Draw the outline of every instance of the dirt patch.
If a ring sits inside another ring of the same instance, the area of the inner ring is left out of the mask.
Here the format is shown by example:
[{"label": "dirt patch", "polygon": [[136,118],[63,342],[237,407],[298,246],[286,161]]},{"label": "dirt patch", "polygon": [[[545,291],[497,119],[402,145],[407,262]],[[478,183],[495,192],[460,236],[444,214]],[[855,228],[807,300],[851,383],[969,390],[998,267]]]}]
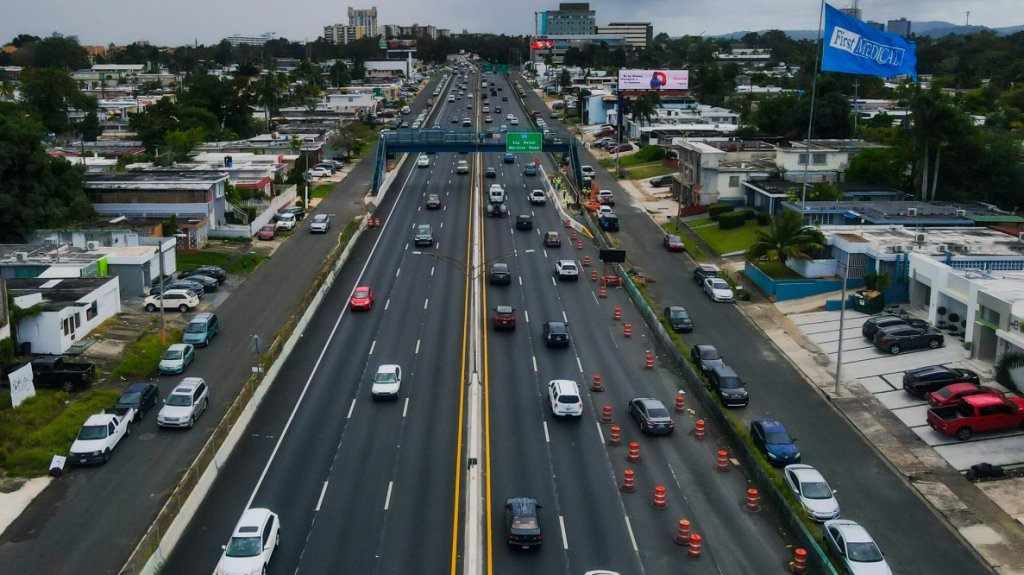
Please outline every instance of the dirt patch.
[{"label": "dirt patch", "polygon": [[12,493],[18,490],[26,483],[27,479],[23,478],[0,477],[0,493]]}]

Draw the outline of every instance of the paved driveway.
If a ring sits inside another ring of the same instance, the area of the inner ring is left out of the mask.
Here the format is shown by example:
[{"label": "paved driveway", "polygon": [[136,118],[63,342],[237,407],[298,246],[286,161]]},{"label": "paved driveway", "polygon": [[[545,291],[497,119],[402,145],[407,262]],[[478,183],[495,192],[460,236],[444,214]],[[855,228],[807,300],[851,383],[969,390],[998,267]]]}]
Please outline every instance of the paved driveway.
[{"label": "paved driveway", "polygon": [[[879,351],[861,335],[861,325],[868,315],[847,311],[843,332],[843,381],[855,381],[870,392],[903,423],[957,470],[963,471],[980,462],[1003,465],[1024,463],[1024,429],[978,436],[968,441],[960,441],[934,431],[926,423],[927,402],[902,391],[902,378],[905,371],[931,365],[943,365],[980,371],[976,365],[964,361],[963,350],[957,338],[947,336],[945,347],[933,350],[927,349],[893,356]],[[839,343],[839,312],[821,311],[789,316],[834,364],[837,359]],[[986,385],[1001,387],[996,382],[986,381]]]}]

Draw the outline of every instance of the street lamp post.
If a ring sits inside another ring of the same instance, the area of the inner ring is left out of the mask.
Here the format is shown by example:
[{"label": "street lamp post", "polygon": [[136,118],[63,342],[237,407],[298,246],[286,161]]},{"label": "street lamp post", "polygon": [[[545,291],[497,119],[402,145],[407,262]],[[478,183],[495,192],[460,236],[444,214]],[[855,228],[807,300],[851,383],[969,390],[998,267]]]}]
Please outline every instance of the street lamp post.
[{"label": "street lamp post", "polygon": [[842,363],[843,341],[843,334],[845,314],[847,281],[849,272],[849,267],[851,254],[847,251],[847,256],[845,264],[843,264],[844,268],[842,280],[840,312],[839,333],[837,355],[837,362],[834,394],[838,396],[840,387]]}]

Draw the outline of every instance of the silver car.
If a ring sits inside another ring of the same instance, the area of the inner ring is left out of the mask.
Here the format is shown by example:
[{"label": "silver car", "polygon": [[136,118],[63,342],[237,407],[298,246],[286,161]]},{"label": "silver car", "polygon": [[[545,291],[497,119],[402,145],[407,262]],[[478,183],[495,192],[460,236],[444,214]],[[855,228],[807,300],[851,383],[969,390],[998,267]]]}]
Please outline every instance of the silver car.
[{"label": "silver car", "polygon": [[326,214],[318,214],[313,217],[309,227],[311,233],[326,233],[330,227],[331,223],[330,216]]}]

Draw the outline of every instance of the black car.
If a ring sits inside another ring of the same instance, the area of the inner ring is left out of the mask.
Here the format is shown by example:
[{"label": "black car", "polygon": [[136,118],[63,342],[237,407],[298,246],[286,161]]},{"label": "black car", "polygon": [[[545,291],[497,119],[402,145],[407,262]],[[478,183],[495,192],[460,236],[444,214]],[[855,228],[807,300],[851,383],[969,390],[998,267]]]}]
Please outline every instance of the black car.
[{"label": "black car", "polygon": [[671,434],[674,430],[674,423],[671,418],[669,412],[661,401],[653,398],[633,398],[628,405],[628,411],[638,424],[642,432],[653,434]]},{"label": "black car", "polygon": [[487,167],[485,170],[485,178],[497,178],[496,169],[492,167]]},{"label": "black car", "polygon": [[673,177],[672,175],[663,175],[652,178],[649,182],[652,187],[658,187],[667,186],[671,184]]},{"label": "black car", "polygon": [[686,310],[681,306],[668,306],[664,308],[664,316],[673,330],[679,332],[691,332],[694,327],[693,321]]},{"label": "black car", "polygon": [[929,327],[919,328],[903,324],[880,329],[875,335],[873,344],[876,348],[894,355],[908,350],[929,348],[934,349],[944,346],[944,336],[939,330]]},{"label": "black car", "polygon": [[302,221],[305,216],[305,211],[302,207],[296,206],[292,206],[279,209],[276,214],[279,215],[290,214],[294,215],[297,221]]},{"label": "black car", "polygon": [[971,383],[975,385],[980,385],[980,378],[975,372],[966,369],[952,368],[940,365],[933,365],[910,370],[904,373],[903,380],[903,390],[912,395],[923,397],[948,385],[956,383]]},{"label": "black car", "polygon": [[196,282],[202,284],[205,292],[217,291],[220,283],[214,278],[204,275],[194,274],[184,278],[188,281]]},{"label": "black car", "polygon": [[489,283],[494,284],[499,284],[503,285],[511,283],[511,275],[508,263],[499,262],[492,265],[488,273]]},{"label": "black car", "polygon": [[724,405],[728,407],[733,406],[744,406],[748,405],[749,399],[748,393],[742,380],[733,369],[725,365],[719,365],[711,368],[708,372],[708,378],[709,386],[714,393],[718,395]]},{"label": "black car", "polygon": [[507,500],[505,506],[505,521],[508,545],[513,546],[518,546],[524,549],[541,545],[543,540],[542,531],[541,512],[542,506],[538,504],[536,500],[528,497],[514,497]]},{"label": "black car", "polygon": [[702,286],[705,279],[719,276],[719,271],[716,266],[709,264],[699,264],[693,272],[693,277],[697,285]]},{"label": "black car", "polygon": [[529,214],[520,214],[516,216],[516,229],[523,230],[532,230],[533,228],[532,216]]},{"label": "black car", "polygon": [[692,347],[690,352],[692,360],[700,368],[702,372],[707,373],[716,366],[724,366],[725,364],[722,357],[714,346],[709,344],[697,344]]},{"label": "black car", "polygon": [[147,411],[159,403],[159,387],[154,383],[136,383],[128,386],[123,392],[114,408],[121,409],[131,408],[136,410],[136,421],[143,419]]},{"label": "black car", "polygon": [[223,284],[227,278],[227,273],[223,268],[213,265],[204,265],[197,268],[187,271],[179,273],[179,278],[186,278],[191,275],[202,275],[216,279],[219,283]]},{"label": "black car", "polygon": [[881,315],[883,316],[873,317],[866,320],[862,326],[862,335],[870,341],[874,341],[875,336],[879,330],[895,326],[901,326],[908,325],[919,328],[924,328],[929,325],[927,321],[911,318],[903,318],[892,315]]},{"label": "black car", "polygon": [[[195,292],[197,297],[202,297],[205,293],[205,289],[201,283],[185,279],[180,279],[169,282],[164,281],[163,290],[176,290],[174,289],[189,290]],[[149,292],[149,295],[157,295],[161,293],[161,286],[158,284],[152,287]]]},{"label": "black car", "polygon": [[545,322],[543,325],[543,338],[547,347],[568,347],[570,343],[570,338],[567,327],[567,323],[563,322]]}]

